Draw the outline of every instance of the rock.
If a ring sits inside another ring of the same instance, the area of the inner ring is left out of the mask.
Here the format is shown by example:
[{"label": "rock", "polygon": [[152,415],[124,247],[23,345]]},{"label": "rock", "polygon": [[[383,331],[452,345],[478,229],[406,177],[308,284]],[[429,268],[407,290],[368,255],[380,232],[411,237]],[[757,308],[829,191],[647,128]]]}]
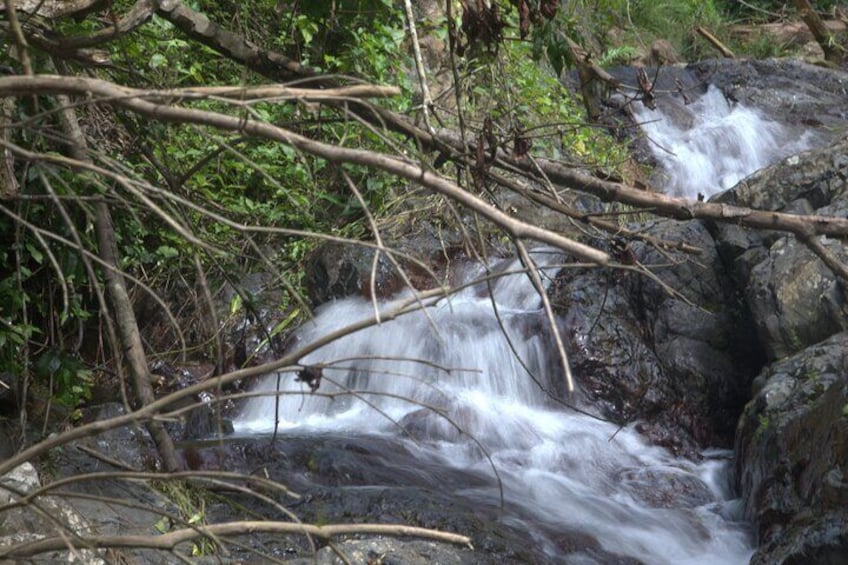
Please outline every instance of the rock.
[{"label": "rock", "polygon": [[[809,146],[826,144],[837,139],[848,127],[848,73],[789,59],[747,60],[716,59],[700,61],[686,65],[672,65],[647,68],[646,72],[653,84],[657,105],[676,104],[681,109],[705,92],[709,85],[714,85],[732,102],[738,102],[784,124],[790,131],[789,140],[805,140]],[[640,161],[652,164],[656,161],[648,143],[633,126],[630,114],[634,91],[639,89],[635,67],[620,67],[608,70],[615,78],[628,88],[622,92],[613,92],[606,102],[608,109],[607,114],[615,114],[620,119],[609,122],[625,138],[631,140],[633,153]],[[566,80],[576,85],[575,77]],[[676,112],[685,120],[685,112]]]},{"label": "rock", "polygon": [[[768,257],[751,270],[746,295],[761,340],[770,359],[779,359],[797,352],[840,331],[848,329],[848,311],[844,283],[815,255],[804,245],[795,239],[784,237],[770,247]],[[848,255],[839,241],[825,242],[824,247],[845,265]]]},{"label": "rock", "polygon": [[37,471],[31,463],[26,462],[19,465],[0,478],[0,506],[6,505],[12,500],[32,492],[36,489],[41,486]]},{"label": "rock", "polygon": [[828,69],[791,59],[741,60],[716,59],[703,61],[686,66],[686,70],[695,80],[716,85],[732,100],[757,108],[784,123],[802,126],[806,131],[814,127],[819,135],[828,136],[827,128],[832,127],[843,129],[848,121],[848,74],[843,71]]},{"label": "rock", "polygon": [[[354,565],[372,565],[378,563],[412,565],[428,565],[436,563],[440,565],[462,565],[475,562],[473,552],[467,549],[436,542],[417,540],[407,541],[390,538],[347,539],[335,544],[335,549],[326,547],[318,551],[315,558],[299,558],[287,562],[293,565],[343,565],[347,563]],[[338,555],[337,551],[344,556],[344,560]]]},{"label": "rock", "polygon": [[[769,359],[778,359],[794,353],[848,327],[848,305],[844,285],[822,261],[794,237],[775,232],[743,232],[740,228],[727,224],[718,224],[713,227],[722,257],[738,288],[742,289],[761,342]],[[844,217],[848,204],[848,138],[827,147],[790,157],[752,175],[733,188],[715,197],[713,201],[768,210]],[[848,255],[840,242],[822,239],[821,243],[838,260],[848,260]]]},{"label": "rock", "polygon": [[753,174],[731,189],[714,197],[712,201],[765,210],[781,211],[790,206],[799,207],[802,200],[812,211],[821,208],[848,190],[848,138],[844,138],[827,146],[785,158],[774,164]]},{"label": "rock", "polygon": [[[282,351],[282,336],[273,329],[291,313],[282,307],[290,301],[279,275],[267,272],[258,272],[245,275],[236,283],[226,285],[216,306],[219,320],[223,321],[224,348],[227,358],[223,370],[234,369],[257,365],[269,360]],[[177,372],[185,373],[187,368],[183,368]],[[188,378],[198,378],[194,375]]]},{"label": "rock", "polygon": [[[63,534],[70,538],[74,535],[86,535],[92,532],[91,524],[72,506],[62,496],[37,496],[27,504],[7,509],[0,514],[0,562],[6,562],[3,558],[3,552],[16,546],[48,537],[56,536],[58,530],[63,530]],[[0,478],[0,507],[19,500],[23,496],[33,493],[42,486],[36,468],[30,462],[25,462]],[[97,565],[107,563],[99,555],[103,552],[96,552],[86,549],[72,551],[51,551],[38,554],[26,562],[50,564],[64,562],[72,563],[81,559],[86,563]]]},{"label": "rock", "polygon": [[[331,242],[321,246],[310,258],[306,270],[306,285],[312,307],[317,306],[329,301],[357,294],[368,296],[370,291],[372,270],[375,252],[372,248],[351,244],[343,244]],[[381,252],[374,275],[374,287],[378,298],[385,298],[400,288],[400,280],[391,263],[385,254]]]},{"label": "rock", "polygon": [[661,380],[662,372],[659,361],[645,338],[645,326],[631,299],[627,280],[635,275],[602,271],[598,269],[574,269],[566,268],[559,273],[550,292],[552,304],[562,319],[563,335],[569,336],[568,353],[572,369],[581,391],[604,417],[619,423],[625,423],[648,414],[655,414],[659,409],[663,396],[655,385]]},{"label": "rock", "polygon": [[704,250],[697,258],[662,252],[636,241],[629,244],[629,249],[641,264],[652,265],[659,281],[632,273],[563,269],[552,291],[552,301],[562,315],[566,335],[571,335],[570,359],[582,389],[614,422],[641,420],[640,429],[652,442],[693,457],[701,446],[731,445],[735,420],[747,397],[750,380],[762,361],[757,345],[745,337],[752,325],[745,312],[730,307],[736,300],[713,239],[702,223],[657,220],[647,233],[671,241],[685,241]]},{"label": "rock", "polygon": [[652,43],[650,53],[648,60],[648,64],[655,67],[667,65],[671,65],[679,63],[680,57],[673,45],[668,40],[662,39],[657,39]]},{"label": "rock", "polygon": [[[395,264],[385,252],[381,251],[374,276],[374,290],[378,298],[387,298],[407,285],[407,279],[416,289],[425,290],[438,286],[446,275],[446,265],[464,251],[465,235],[470,230],[472,239],[477,236],[472,228],[460,228],[458,223],[442,222],[448,225],[424,219],[413,225],[402,224],[386,230],[382,234],[386,247],[395,251]],[[316,307],[329,301],[355,295],[370,298],[372,273],[375,249],[353,244],[330,242],[318,248],[308,260],[305,273],[305,283],[311,305]],[[484,232],[480,236],[487,240],[492,234]],[[412,261],[407,257],[416,257],[421,263]],[[406,278],[398,271],[398,265],[402,268]],[[412,197],[411,202],[426,202]],[[466,225],[473,226],[474,222],[469,220]],[[422,205],[433,207],[431,203]],[[444,217],[451,217],[445,212]]]},{"label": "rock", "polygon": [[752,561],[757,564],[782,563],[842,563],[848,549],[848,417],[848,333],[842,332],[797,354],[768,366],[757,379],[765,384],[746,407],[739,424],[736,439],[736,479],[744,501],[746,517],[755,522],[759,534],[760,546]]}]

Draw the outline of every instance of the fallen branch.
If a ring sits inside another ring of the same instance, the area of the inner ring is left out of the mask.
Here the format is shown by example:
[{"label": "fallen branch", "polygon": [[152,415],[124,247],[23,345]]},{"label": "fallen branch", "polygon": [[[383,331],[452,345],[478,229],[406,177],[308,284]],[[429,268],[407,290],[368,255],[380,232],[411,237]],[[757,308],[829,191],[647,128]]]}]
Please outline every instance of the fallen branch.
[{"label": "fallen branch", "polygon": [[[784,23],[770,23],[755,25],[737,25],[729,28],[729,34],[733,37],[745,41],[750,41],[758,35],[770,37],[777,43],[784,44],[803,44],[815,39],[807,24],[800,22],[786,22]],[[838,20],[823,21],[825,28],[833,35],[848,33],[848,23]]]},{"label": "fallen branch", "polygon": [[[473,549],[470,538],[466,536],[424,528],[401,525],[379,524],[334,524],[322,526],[284,522],[260,521],[237,521],[228,523],[182,529],[158,535],[79,536],[72,539],[76,547],[88,549],[113,548],[142,548],[164,550],[172,550],[180,544],[193,541],[205,537],[220,537],[246,535],[258,533],[274,533],[288,535],[309,535],[328,540],[341,535],[368,535],[411,536],[460,545]],[[22,559],[53,551],[67,550],[69,540],[62,537],[52,537],[0,549],[0,558]]]},{"label": "fallen branch", "polygon": [[[111,24],[103,28],[85,35],[77,36],[65,36],[59,35],[52,31],[48,34],[39,33],[40,41],[39,47],[51,52],[59,52],[96,46],[111,41],[135,30],[147,22],[153,15],[154,9],[153,0],[138,0],[127,12],[122,18],[113,20]],[[42,0],[28,0],[27,4],[52,4],[62,6],[66,6],[74,3],[68,1],[47,3]],[[104,4],[103,0],[92,1],[87,2],[93,4],[97,3]],[[51,19],[57,19],[58,15],[46,15]],[[38,14],[44,16],[43,8],[39,8]],[[33,27],[26,30],[28,34],[32,32]],[[21,7],[21,11],[30,11]]]},{"label": "fallen branch", "polygon": [[838,42],[808,0],[795,0],[794,3],[799,12],[801,17],[822,49],[827,61],[836,65],[840,65],[845,60],[846,54],[846,48]]},{"label": "fallen branch", "polygon": [[724,58],[735,59],[735,54],[708,30],[702,26],[698,26],[695,31],[707,40]]},{"label": "fallen branch", "polygon": [[311,101],[325,101],[349,98],[386,98],[400,95],[401,91],[399,87],[362,84],[323,89],[299,88],[276,85],[267,85],[255,87],[227,86],[195,87],[168,90],[162,91],[163,98],[171,98],[175,96],[194,97],[207,97],[212,96],[230,99],[247,100],[282,98],[293,98]]}]

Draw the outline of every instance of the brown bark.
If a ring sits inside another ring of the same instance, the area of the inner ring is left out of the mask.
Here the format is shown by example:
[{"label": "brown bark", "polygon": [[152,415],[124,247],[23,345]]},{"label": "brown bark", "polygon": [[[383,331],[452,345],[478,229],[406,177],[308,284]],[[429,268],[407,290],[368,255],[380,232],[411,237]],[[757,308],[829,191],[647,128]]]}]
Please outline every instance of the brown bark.
[{"label": "brown bark", "polygon": [[[133,308],[123,279],[118,268],[118,258],[116,240],[110,212],[106,203],[101,201],[97,204],[95,222],[100,258],[111,267],[104,270],[107,294],[112,304],[119,336],[127,363],[130,368],[131,380],[137,401],[142,407],[155,401],[149,369]],[[157,446],[165,471],[174,471],[179,467],[173,442],[161,422],[151,419],[147,424],[147,428]]]},{"label": "brown bark", "polygon": [[[773,38],[776,43],[791,45],[803,44],[815,39],[809,27],[803,22],[787,22],[785,23],[772,23],[756,25],[740,25],[732,26],[729,31],[730,35],[744,41],[748,41],[761,34]],[[840,20],[827,20],[822,22],[827,32],[834,36],[848,33],[848,23]]]},{"label": "brown bark", "polygon": [[51,52],[58,52],[70,50],[77,50],[94,46],[114,40],[136,29],[148,21],[152,16],[154,11],[153,0],[139,0],[119,19],[115,19],[111,25],[85,35],[70,37],[60,35],[51,30],[49,34],[38,34],[40,41],[39,47]]},{"label": "brown bark", "polygon": [[581,94],[589,121],[597,122],[601,114],[600,105],[603,94],[607,89],[617,87],[618,83],[612,76],[590,59],[589,53],[568,37],[567,39],[572,61],[578,72]]},{"label": "brown bark", "polygon": [[[319,77],[314,71],[279,53],[262,49],[248,42],[242,37],[209,20],[206,16],[193,10],[178,0],[155,0],[157,14],[169,21],[189,37],[220,52],[231,59],[241,62],[248,68],[265,76],[280,81],[289,81],[298,79]],[[327,83],[326,78],[319,82]]]},{"label": "brown bark", "polygon": [[[340,535],[368,535],[416,537],[471,547],[471,539],[463,535],[431,529],[411,526],[390,524],[329,524],[321,526],[309,524],[274,521],[240,521],[179,529],[159,535],[133,535],[93,536],[81,537],[73,540],[81,548],[144,548],[164,550],[171,550],[181,544],[206,537],[218,537],[241,536],[256,533],[268,533],[280,535],[308,535],[328,540]],[[49,552],[67,549],[69,541],[67,537],[57,536],[34,541],[7,549],[0,549],[0,558],[26,558]]]},{"label": "brown bark", "polygon": [[696,28],[697,33],[703,37],[725,58],[735,59],[735,54],[708,30],[701,26]]},{"label": "brown bark", "polygon": [[[0,200],[11,199],[18,195],[19,191],[19,185],[14,172],[14,155],[5,147],[0,150]],[[4,141],[9,141],[11,129],[6,127],[10,120],[16,105],[16,98],[0,98],[0,137]]]},{"label": "brown bark", "polygon": [[795,0],[795,4],[800,13],[801,18],[806,24],[824,52],[826,61],[836,64],[841,64],[845,58],[846,52],[845,48],[837,41],[827,28],[823,21],[808,0]]},{"label": "brown bark", "polygon": [[[155,401],[149,369],[143,345],[132,305],[123,278],[120,274],[116,239],[109,208],[104,201],[99,201],[95,208],[95,227],[99,249],[99,256],[106,266],[104,273],[106,292],[112,307],[124,356],[130,369],[131,383],[138,403],[142,406],[147,405]],[[72,157],[82,162],[89,162],[86,141],[67,96],[61,94],[57,97],[62,107],[60,114],[63,129],[68,138],[68,148]],[[147,428],[156,445],[165,470],[174,471],[179,467],[173,442],[161,422],[151,419],[147,424]]]},{"label": "brown bark", "polygon": [[81,15],[100,8],[106,4],[107,0],[16,0],[17,8],[25,13],[37,15],[49,19],[56,19],[72,15]]}]

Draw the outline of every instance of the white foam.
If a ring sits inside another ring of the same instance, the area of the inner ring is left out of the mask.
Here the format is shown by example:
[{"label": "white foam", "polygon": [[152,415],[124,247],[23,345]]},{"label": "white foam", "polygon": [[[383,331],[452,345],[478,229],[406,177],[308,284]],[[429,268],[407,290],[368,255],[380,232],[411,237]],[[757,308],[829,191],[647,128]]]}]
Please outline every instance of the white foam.
[{"label": "white foam", "polygon": [[[361,397],[341,396],[331,400],[313,395],[288,372],[281,375],[280,419],[283,429],[394,433],[400,421],[425,437],[409,452],[492,477],[490,463],[470,437],[475,438],[489,453],[503,481],[506,502],[552,528],[577,529],[596,538],[605,550],[651,563],[745,563],[753,552],[745,525],[735,521],[734,514],[728,511],[727,491],[719,485],[726,474],[726,462],[715,456],[702,464],[677,459],[663,449],[647,445],[637,432],[554,406],[516,358],[512,348],[545,387],[554,387],[563,379],[557,363],[551,361],[544,315],[528,276],[519,274],[497,281],[494,294],[501,321],[496,316],[485,285],[476,285],[421,312],[411,313],[335,341],[308,355],[302,362],[345,368],[326,368],[319,393],[362,392]],[[704,491],[714,495],[700,507],[655,508],[639,499],[622,479],[622,473],[634,469],[679,474],[704,483]],[[327,305],[298,334],[296,342],[303,345],[373,314],[371,302],[349,298]],[[275,402],[272,396],[250,400],[235,426],[240,432],[268,432],[273,429]],[[257,390],[273,394],[276,375],[267,377]],[[494,481],[483,494],[494,499],[498,496]],[[592,562],[589,556],[573,555],[573,561]],[[553,541],[541,539],[541,545],[555,551]],[[507,271],[520,267],[514,263],[500,266]],[[482,269],[471,269],[469,274],[483,275]],[[533,524],[525,524],[529,533],[536,530]],[[390,310],[398,301],[382,306]]]},{"label": "white foam", "polygon": [[687,106],[676,99],[666,98],[658,100],[658,110],[650,110],[639,102],[633,105],[634,118],[639,122],[662,169],[657,182],[659,188],[668,193],[695,199],[699,193],[707,197],[734,186],[752,173],[790,155],[809,149],[813,144],[812,134],[798,132],[769,119],[756,109],[728,101],[719,89],[711,85],[705,94]]}]

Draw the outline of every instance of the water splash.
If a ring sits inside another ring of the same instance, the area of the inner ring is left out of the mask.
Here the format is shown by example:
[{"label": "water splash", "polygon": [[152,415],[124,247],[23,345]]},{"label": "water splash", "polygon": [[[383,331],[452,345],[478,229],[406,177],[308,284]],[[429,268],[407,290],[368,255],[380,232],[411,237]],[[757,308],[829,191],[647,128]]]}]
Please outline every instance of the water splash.
[{"label": "water splash", "polygon": [[[420,439],[413,450],[416,456],[492,477],[492,462],[502,478],[507,511],[517,509],[511,520],[522,525],[553,562],[594,563],[593,557],[579,551],[563,556],[553,540],[559,531],[578,531],[593,537],[606,552],[658,564],[745,563],[753,552],[745,524],[736,521],[737,511],[726,486],[727,453],[709,454],[701,464],[677,459],[661,448],[647,445],[633,428],[623,429],[552,403],[544,390],[562,388],[562,375],[553,359],[538,295],[525,274],[512,274],[499,277],[492,287],[480,281],[448,299],[442,299],[421,312],[413,312],[337,340],[308,355],[302,363],[322,366],[325,377],[318,392],[337,396],[331,399],[314,395],[290,373],[281,373],[280,427],[299,431],[394,434],[397,442],[409,442],[398,432],[401,428]],[[374,314],[371,302],[353,298],[326,305],[296,336],[301,345]],[[235,425],[239,432],[271,432],[275,421],[274,397],[252,399]],[[464,489],[456,494],[474,499],[497,499],[498,491],[493,477],[488,488]],[[536,254],[538,261],[545,257],[541,274],[549,282],[557,256]],[[274,394],[277,377],[269,376],[256,390]],[[503,274],[519,269],[518,262],[506,262],[492,270]],[[469,279],[486,274],[481,268],[470,268]],[[382,306],[388,312],[407,296]],[[492,459],[484,458],[478,446],[482,445]]]},{"label": "water splash", "polygon": [[677,98],[665,97],[657,100],[658,108],[655,112],[636,102],[633,107],[634,117],[640,124],[662,169],[656,184],[668,193],[694,199],[700,194],[707,197],[732,187],[752,173],[785,157],[809,149],[815,143],[811,132],[800,132],[769,119],[758,110],[728,101],[718,88],[711,85],[705,94],[687,106]]}]

